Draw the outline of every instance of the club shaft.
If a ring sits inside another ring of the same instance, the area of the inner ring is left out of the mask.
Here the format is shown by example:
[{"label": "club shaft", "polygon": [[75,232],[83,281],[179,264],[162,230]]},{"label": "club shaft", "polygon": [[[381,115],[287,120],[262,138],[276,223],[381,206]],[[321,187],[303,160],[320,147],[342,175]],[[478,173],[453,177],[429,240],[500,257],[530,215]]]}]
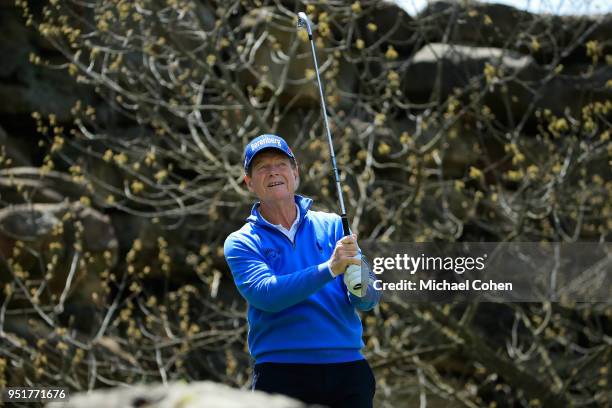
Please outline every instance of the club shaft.
[{"label": "club shaft", "polygon": [[337,167],[332,137],[328,121],[327,112],[324,96],[323,87],[320,76],[316,54],[316,50],[314,42],[311,36],[310,40],[315,71],[318,84],[319,94],[321,102],[321,107],[325,130],[327,135],[332,167],[334,175],[337,191],[341,214],[343,221],[343,226],[345,234],[348,234],[348,221],[346,216],[346,212],[340,180],[339,173]]}]

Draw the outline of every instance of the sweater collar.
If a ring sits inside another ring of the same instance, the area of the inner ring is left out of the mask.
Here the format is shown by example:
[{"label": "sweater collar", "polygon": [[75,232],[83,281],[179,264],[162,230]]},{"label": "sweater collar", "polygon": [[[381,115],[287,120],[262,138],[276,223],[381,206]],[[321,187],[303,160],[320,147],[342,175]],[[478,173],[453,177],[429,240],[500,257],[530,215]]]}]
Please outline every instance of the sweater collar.
[{"label": "sweater collar", "polygon": [[[309,210],[313,203],[312,199],[295,194],[294,199],[300,211],[299,224],[306,216],[307,211]],[[268,225],[259,212],[258,209],[260,205],[260,202],[257,202],[253,205],[250,216],[245,221],[251,222],[258,225]]]}]

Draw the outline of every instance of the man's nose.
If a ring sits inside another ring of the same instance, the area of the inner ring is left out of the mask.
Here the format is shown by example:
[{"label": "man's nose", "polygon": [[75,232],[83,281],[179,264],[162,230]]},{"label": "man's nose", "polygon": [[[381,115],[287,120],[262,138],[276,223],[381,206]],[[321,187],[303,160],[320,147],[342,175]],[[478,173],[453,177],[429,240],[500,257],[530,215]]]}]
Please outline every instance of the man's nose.
[{"label": "man's nose", "polygon": [[278,173],[280,169],[280,165],[278,164],[271,164],[269,167],[269,173],[272,174],[276,174]]}]

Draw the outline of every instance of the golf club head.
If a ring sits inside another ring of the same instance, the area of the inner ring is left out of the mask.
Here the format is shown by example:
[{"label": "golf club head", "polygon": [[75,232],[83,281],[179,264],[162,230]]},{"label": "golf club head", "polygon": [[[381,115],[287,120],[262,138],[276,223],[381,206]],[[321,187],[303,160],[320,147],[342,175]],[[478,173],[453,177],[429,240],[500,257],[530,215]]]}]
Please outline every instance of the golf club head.
[{"label": "golf club head", "polygon": [[300,28],[305,27],[310,38],[312,38],[312,33],[311,24],[309,19],[305,12],[299,12],[298,14],[298,18],[297,27]]}]

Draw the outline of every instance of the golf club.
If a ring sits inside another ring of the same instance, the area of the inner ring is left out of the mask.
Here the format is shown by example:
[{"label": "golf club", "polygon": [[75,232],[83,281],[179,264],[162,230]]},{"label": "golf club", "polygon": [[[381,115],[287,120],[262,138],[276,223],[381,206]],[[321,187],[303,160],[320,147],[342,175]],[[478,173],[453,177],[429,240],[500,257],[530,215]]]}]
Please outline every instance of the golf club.
[{"label": "golf club", "polygon": [[[313,37],[311,22],[305,12],[298,12],[297,28],[305,28],[308,34],[319,92],[323,120],[328,142],[333,172],[335,180],[340,208],[340,214],[342,222],[344,236],[351,235],[349,223],[344,202],[341,184],[334,151],[332,137],[328,122],[327,111],[325,103],[323,87],[320,76],[319,71],[315,45]],[[352,268],[360,268],[361,272],[361,282],[354,285],[353,290],[361,290],[362,297],[367,286],[369,275],[367,264],[360,255],[362,266],[354,265],[350,265],[345,272],[346,275]]]}]

